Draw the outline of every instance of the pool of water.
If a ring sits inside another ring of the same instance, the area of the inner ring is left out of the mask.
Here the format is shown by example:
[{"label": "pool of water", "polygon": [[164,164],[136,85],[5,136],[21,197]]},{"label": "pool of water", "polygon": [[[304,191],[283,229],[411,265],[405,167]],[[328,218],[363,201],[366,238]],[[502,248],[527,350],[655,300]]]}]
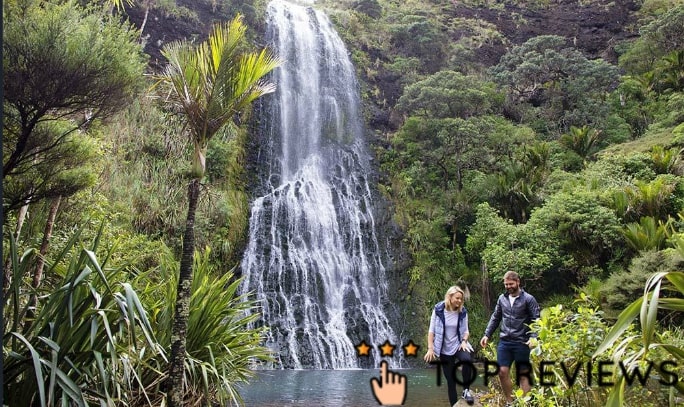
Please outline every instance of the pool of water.
[{"label": "pool of water", "polygon": [[[277,370],[259,371],[249,384],[242,386],[240,391],[246,407],[281,407],[285,406],[328,407],[375,407],[379,406],[372,393],[370,382],[371,378],[380,376],[378,369],[359,369],[357,370]],[[399,369],[395,371],[406,375],[408,383],[406,400],[403,406],[430,407],[448,407],[449,403],[444,378],[438,388],[436,378],[436,369],[430,367],[424,369]],[[481,384],[471,386],[474,390],[483,389]],[[462,389],[459,385],[459,395]]]}]

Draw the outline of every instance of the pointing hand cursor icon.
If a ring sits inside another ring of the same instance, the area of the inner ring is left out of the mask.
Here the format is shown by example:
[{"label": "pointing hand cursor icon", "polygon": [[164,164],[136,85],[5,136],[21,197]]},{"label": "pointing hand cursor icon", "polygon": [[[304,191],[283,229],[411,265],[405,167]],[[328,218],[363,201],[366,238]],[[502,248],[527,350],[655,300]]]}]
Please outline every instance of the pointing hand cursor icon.
[{"label": "pointing hand cursor icon", "polygon": [[384,406],[389,405],[403,405],[406,397],[407,383],[407,376],[388,370],[386,361],[381,361],[381,368],[380,379],[373,377],[370,381],[373,394],[379,404]]}]

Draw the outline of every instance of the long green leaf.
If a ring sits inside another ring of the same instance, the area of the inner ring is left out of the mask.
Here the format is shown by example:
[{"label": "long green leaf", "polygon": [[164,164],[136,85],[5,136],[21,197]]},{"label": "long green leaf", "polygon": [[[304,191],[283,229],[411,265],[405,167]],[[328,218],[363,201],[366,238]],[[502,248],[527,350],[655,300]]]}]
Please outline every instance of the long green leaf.
[{"label": "long green leaf", "polygon": [[660,298],[659,303],[659,308],[666,309],[676,311],[684,311],[684,299],[680,298]]},{"label": "long green leaf", "polygon": [[653,346],[658,347],[660,347],[666,350],[676,358],[679,360],[684,360],[684,349],[681,348],[673,345],[660,343],[658,344],[653,344]]},{"label": "long green leaf", "polygon": [[40,355],[30,343],[24,336],[16,332],[11,332],[11,336],[12,335],[24,343],[27,348],[31,354],[31,358],[33,363],[35,377],[37,382],[38,390],[38,394],[40,399],[41,407],[47,407],[46,400],[45,386],[43,374]]},{"label": "long green leaf", "polygon": [[[662,279],[658,279],[655,283],[651,295],[647,293],[645,296],[644,303],[642,306],[642,318],[641,322],[643,335],[642,335],[644,348],[648,349],[653,337],[657,324],[657,319],[658,303]],[[648,304],[648,309],[644,317],[643,311],[645,307],[645,304]]]},{"label": "long green leaf", "polygon": [[103,283],[107,289],[111,294],[112,290],[108,280],[99,263],[94,252],[86,249],[84,251],[90,260],[91,265],[92,265],[100,276]]},{"label": "long green leaf", "polygon": [[640,311],[643,303],[643,297],[636,300],[621,312],[617,320],[595,352],[594,351],[593,358],[601,355],[614,344],[614,343],[629,327]]},{"label": "long green leaf", "polygon": [[676,388],[679,393],[684,395],[684,380],[681,380],[681,379],[677,381],[674,386]]},{"label": "long green leaf", "polygon": [[[52,368],[50,371],[50,378],[48,388],[48,404],[53,406],[52,399],[54,393],[56,384],[57,370],[59,369]],[[57,349],[51,349],[51,366],[58,366],[58,357],[59,357]]]},{"label": "long green leaf", "polygon": [[62,288],[65,288],[67,293],[67,311],[69,316],[69,320],[70,326],[74,326],[74,297],[73,297],[75,289],[86,277],[92,273],[92,270],[87,266],[79,273],[74,275],[73,279],[65,286]]},{"label": "long green leaf", "polygon": [[93,355],[99,372],[101,382],[100,386],[104,391],[104,393],[108,401],[111,398],[109,393],[110,379],[109,375],[106,370],[104,364],[101,352],[93,351]]},{"label": "long green leaf", "polygon": [[670,272],[665,276],[680,293],[684,294],[684,272],[679,271],[681,272]]},{"label": "long green leaf", "polygon": [[610,392],[608,398],[606,402],[605,407],[624,407],[624,396],[625,384],[624,377],[620,376],[617,380]]},{"label": "long green leaf", "polygon": [[87,403],[83,394],[81,390],[77,384],[72,380],[60,369],[56,369],[57,374],[59,381],[62,385],[60,387],[64,393],[66,393],[73,402],[77,403],[77,405],[85,407]]},{"label": "long green leaf", "polygon": [[154,338],[154,332],[149,320],[147,317],[147,313],[137,294],[130,283],[123,283],[124,290],[126,294],[127,303],[129,308],[136,311],[138,316],[137,320],[140,324],[141,329],[149,345],[154,346],[155,341]]}]

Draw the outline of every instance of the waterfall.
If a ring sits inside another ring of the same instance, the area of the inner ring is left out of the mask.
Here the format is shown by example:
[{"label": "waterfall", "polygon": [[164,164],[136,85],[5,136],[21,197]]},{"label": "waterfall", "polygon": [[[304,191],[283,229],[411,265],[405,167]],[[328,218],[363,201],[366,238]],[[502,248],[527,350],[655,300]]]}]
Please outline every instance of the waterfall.
[{"label": "waterfall", "polygon": [[[253,292],[260,305],[263,322],[269,329],[267,345],[274,352],[276,367],[295,368],[338,369],[377,366],[381,357],[376,347],[386,341],[400,345],[387,317],[389,303],[383,247],[379,242],[373,210],[372,190],[368,180],[370,156],[365,144],[358,83],[344,45],[325,14],[312,8],[275,0],[269,3],[267,11],[267,39],[284,63],[272,74],[278,90],[265,101],[266,113],[262,120],[262,139],[258,161],[261,183],[251,207],[248,244],[241,266],[243,276],[242,293]],[[371,358],[362,360],[357,357],[355,346],[363,340],[373,348]],[[394,355],[401,355],[399,346]]]}]

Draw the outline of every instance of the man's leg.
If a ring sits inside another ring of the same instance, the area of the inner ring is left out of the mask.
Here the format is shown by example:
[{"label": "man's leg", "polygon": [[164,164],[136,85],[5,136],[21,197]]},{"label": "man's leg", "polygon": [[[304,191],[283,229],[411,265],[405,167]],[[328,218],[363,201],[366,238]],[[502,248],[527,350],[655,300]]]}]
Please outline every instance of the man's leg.
[{"label": "man's leg", "polygon": [[510,367],[506,366],[500,366],[499,375],[501,385],[504,396],[507,402],[513,402],[512,391],[512,382],[510,376]]},{"label": "man's leg", "polygon": [[520,387],[523,391],[523,395],[530,391],[532,386],[531,379],[532,371],[530,361],[530,350],[528,346],[524,344],[517,344],[514,354],[514,358]]},{"label": "man's leg", "polygon": [[523,391],[523,395],[530,391],[531,389],[531,385],[529,381],[527,376],[523,376],[520,380],[520,386]]},{"label": "man's leg", "polygon": [[497,347],[497,362],[499,365],[499,377],[504,397],[508,403],[513,401],[512,390],[513,388],[510,376],[510,367],[512,363],[514,355],[509,343],[504,341],[500,341]]}]

